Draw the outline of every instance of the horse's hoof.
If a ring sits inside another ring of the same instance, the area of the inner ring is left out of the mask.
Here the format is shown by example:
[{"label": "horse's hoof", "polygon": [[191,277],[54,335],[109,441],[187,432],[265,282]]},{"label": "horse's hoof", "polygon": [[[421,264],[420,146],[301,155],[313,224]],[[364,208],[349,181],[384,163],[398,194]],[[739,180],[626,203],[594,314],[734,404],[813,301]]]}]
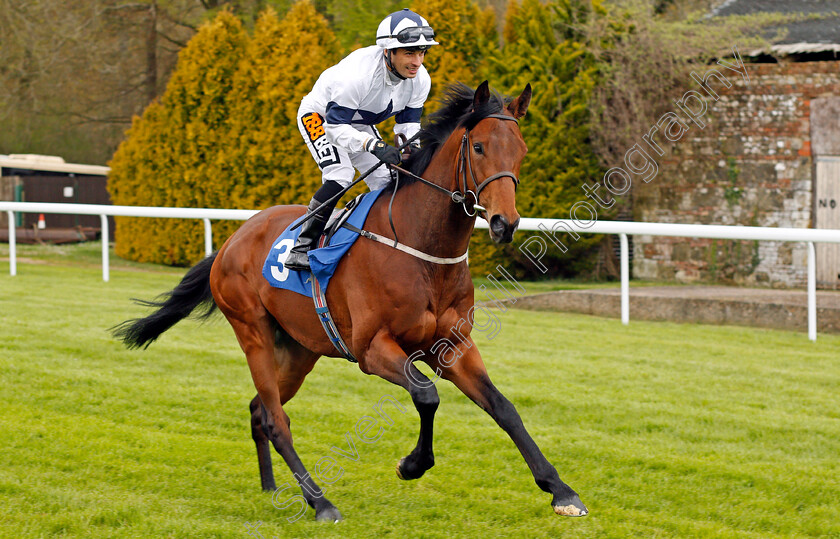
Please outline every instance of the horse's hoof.
[{"label": "horse's hoof", "polygon": [[588,514],[588,510],[577,495],[573,496],[552,504],[555,513],[559,515],[578,517],[586,516]]},{"label": "horse's hoof", "polygon": [[397,476],[402,480],[410,480],[417,479],[423,476],[426,471],[434,465],[433,460],[431,465],[424,467],[414,462],[409,460],[410,456],[401,458],[396,468]]},{"label": "horse's hoof", "polygon": [[316,520],[324,522],[331,522],[336,523],[344,519],[343,517],[336,507],[332,506],[327,507],[316,513]]}]

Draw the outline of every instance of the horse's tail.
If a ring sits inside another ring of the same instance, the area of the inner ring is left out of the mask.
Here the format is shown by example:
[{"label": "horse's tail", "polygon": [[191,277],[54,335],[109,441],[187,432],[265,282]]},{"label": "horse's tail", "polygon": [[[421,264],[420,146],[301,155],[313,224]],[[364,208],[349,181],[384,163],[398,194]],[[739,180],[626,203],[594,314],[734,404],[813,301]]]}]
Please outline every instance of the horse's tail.
[{"label": "horse's tail", "polygon": [[152,301],[140,300],[133,301],[145,306],[158,308],[155,312],[144,318],[128,320],[110,329],[115,337],[123,341],[129,349],[146,348],[162,334],[178,322],[191,314],[196,308],[203,307],[203,312],[198,313],[198,318],[207,319],[217,307],[211,292],[209,277],[213,263],[219,253],[215,252],[191,268],[175,288]]}]

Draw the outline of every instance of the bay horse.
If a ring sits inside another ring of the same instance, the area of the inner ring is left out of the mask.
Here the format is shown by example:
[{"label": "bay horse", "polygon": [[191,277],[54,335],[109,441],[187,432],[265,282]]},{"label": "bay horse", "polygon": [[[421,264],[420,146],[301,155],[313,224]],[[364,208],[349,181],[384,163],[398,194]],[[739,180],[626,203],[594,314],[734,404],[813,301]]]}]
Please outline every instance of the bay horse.
[{"label": "bay horse", "polygon": [[[325,295],[336,325],[364,374],[378,376],[407,390],[421,419],[418,445],[398,463],[397,474],[402,480],[417,479],[433,466],[433,420],[440,401],[436,387],[413,363],[414,355],[423,351],[422,360],[486,411],[513,440],[531,471],[538,487],[551,495],[555,513],[578,517],[589,513],[575,491],[565,484],[529,435],[512,403],[493,385],[471,334],[474,290],[467,262],[437,264],[360,237],[338,265]],[[293,397],[320,356],[342,357],[323,330],[311,298],[270,286],[260,271],[276,237],[306,210],[301,206],[274,206],[247,220],[217,252],[192,267],[174,289],[154,302],[142,302],[158,309],[146,318],[124,321],[113,332],[131,348],[146,347],[171,326],[196,311],[208,317],[217,306],[228,320],[245,354],[257,393],[250,404],[252,436],[256,444],[262,489],[275,490],[269,443],[280,454],[297,479],[306,502],[315,509],[317,520],[336,521],[343,518],[307,471],[293,447],[290,420],[282,406]],[[491,240],[510,243],[520,219],[514,202],[520,166],[527,149],[517,123],[526,112],[532,95],[529,84],[517,98],[505,100],[484,82],[474,91],[461,83],[448,88],[440,110],[430,116],[420,133],[421,146],[406,161],[398,190],[380,196],[368,215],[363,229],[389,238],[392,229],[401,243],[439,258],[459,259],[467,251],[477,211],[488,221]],[[448,361],[433,352],[436,341],[453,343],[458,361]],[[456,326],[460,335],[458,341],[450,334]]]}]

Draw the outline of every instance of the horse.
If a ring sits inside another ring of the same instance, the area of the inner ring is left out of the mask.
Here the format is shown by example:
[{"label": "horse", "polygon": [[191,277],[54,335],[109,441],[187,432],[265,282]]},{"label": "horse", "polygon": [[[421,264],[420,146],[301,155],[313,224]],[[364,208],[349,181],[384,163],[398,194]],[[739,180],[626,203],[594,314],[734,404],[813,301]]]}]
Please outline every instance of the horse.
[{"label": "horse", "polygon": [[[488,413],[512,439],[530,470],[538,487],[551,495],[555,514],[581,517],[589,512],[575,491],[563,482],[526,430],[513,404],[493,385],[472,336],[474,289],[465,256],[478,213],[489,223],[489,236],[495,243],[510,243],[521,219],[514,204],[520,166],[527,151],[517,120],[525,115],[531,99],[530,83],[517,98],[503,98],[484,81],[476,90],[459,83],[448,88],[438,111],[429,116],[420,132],[420,149],[413,150],[389,195],[377,198],[365,221],[364,230],[389,238],[388,245],[360,237],[337,266],[325,296],[337,328],[363,373],[380,377],[407,390],[421,421],[418,443],[397,465],[397,475],[404,480],[418,479],[434,465],[433,422],[440,401],[435,385],[413,363],[419,358]],[[257,393],[250,403],[252,437],[256,446],[262,490],[275,491],[270,445],[277,451],[297,479],[306,503],[315,510],[316,521],[337,521],[343,518],[334,504],[327,499],[295,451],[285,404],[294,396],[320,357],[342,358],[322,327],[311,298],[270,286],[260,271],[276,237],[306,210],[301,206],[276,206],[263,210],[244,223],[217,251],[192,267],[173,290],[145,304],[158,309],[146,318],[127,320],[112,330],[130,348],[146,347],[174,324],[192,314],[207,318],[217,307],[228,320],[245,355]],[[400,244],[415,250],[413,254],[392,249],[390,232],[397,233]],[[448,343],[448,354],[427,353],[443,342]],[[416,252],[433,254],[423,259]]]}]

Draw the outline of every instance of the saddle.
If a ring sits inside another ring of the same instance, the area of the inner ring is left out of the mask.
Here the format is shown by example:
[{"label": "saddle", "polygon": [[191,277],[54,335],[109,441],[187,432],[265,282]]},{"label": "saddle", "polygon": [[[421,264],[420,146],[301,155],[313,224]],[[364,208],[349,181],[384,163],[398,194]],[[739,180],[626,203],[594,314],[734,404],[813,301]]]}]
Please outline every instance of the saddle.
[{"label": "saddle", "polygon": [[365,194],[361,194],[348,202],[343,208],[338,209],[334,209],[329,218],[322,234],[323,241],[318,244],[328,245],[333,236],[346,222],[352,213],[353,209],[357,206]]}]

